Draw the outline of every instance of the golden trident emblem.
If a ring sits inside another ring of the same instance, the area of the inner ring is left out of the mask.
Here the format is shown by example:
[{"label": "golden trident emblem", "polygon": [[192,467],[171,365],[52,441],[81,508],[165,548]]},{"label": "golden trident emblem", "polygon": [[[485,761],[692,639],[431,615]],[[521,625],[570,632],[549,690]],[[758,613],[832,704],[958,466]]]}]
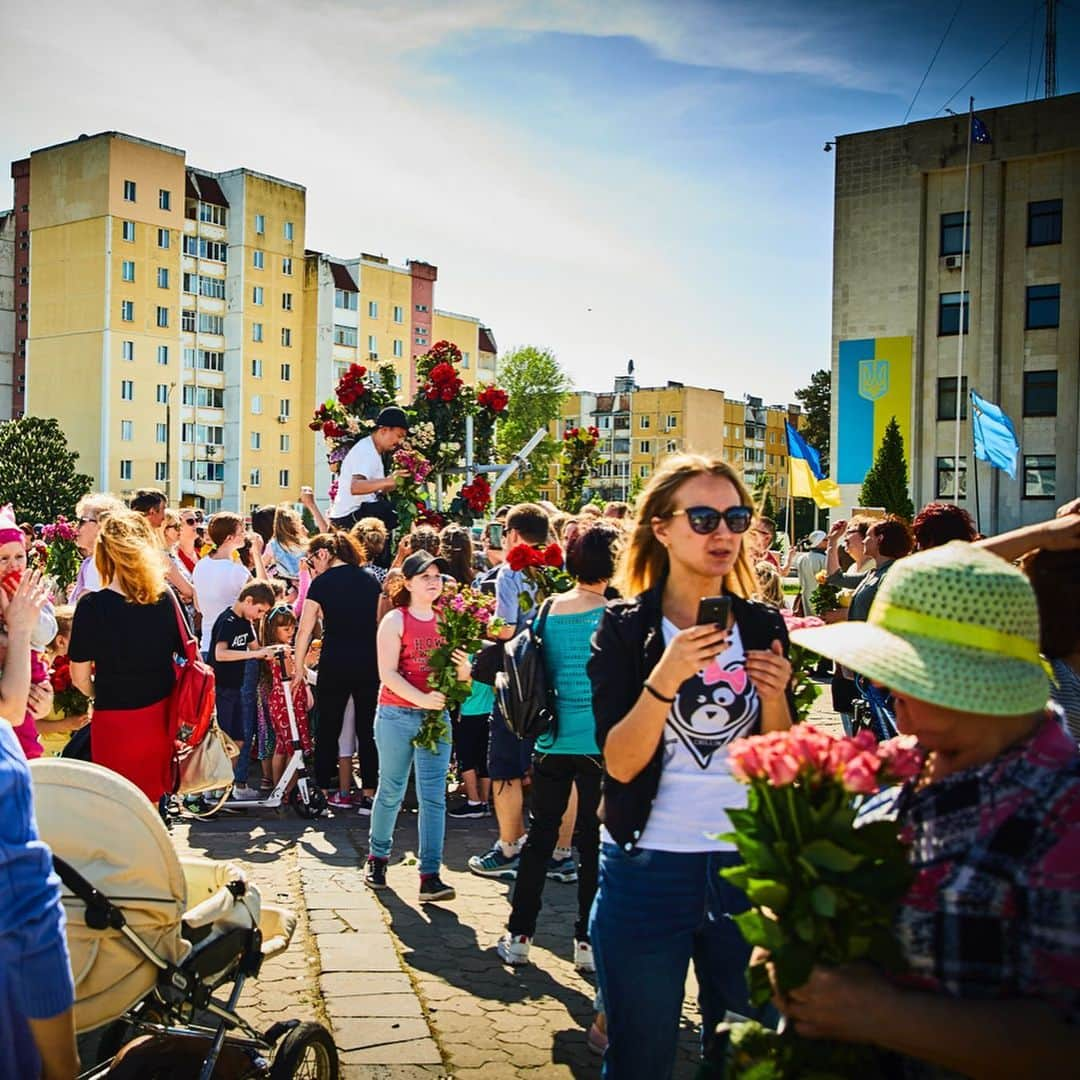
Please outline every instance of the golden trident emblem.
[{"label": "golden trident emblem", "polygon": [[859,396],[870,401],[875,401],[885,395],[889,389],[889,361],[884,359],[862,360],[859,365]]}]

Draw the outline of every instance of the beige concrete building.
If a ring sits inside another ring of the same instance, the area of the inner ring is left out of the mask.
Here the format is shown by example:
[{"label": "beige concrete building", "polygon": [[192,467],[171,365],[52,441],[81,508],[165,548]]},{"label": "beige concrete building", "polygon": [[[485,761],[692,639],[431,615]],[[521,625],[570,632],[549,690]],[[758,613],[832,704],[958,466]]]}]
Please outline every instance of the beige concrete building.
[{"label": "beige concrete building", "polygon": [[969,388],[1001,406],[1014,423],[1020,447],[1016,479],[979,462],[979,522],[988,533],[1044,517],[1077,493],[1080,319],[1080,94],[976,111],[994,141],[971,146],[968,249],[964,251],[964,197],[968,118],[962,115],[839,137],[836,142],[833,332],[833,469],[847,507],[857,502],[860,483],[893,414],[904,431],[914,505],[953,497],[958,347],[961,341],[961,274],[965,279],[967,327],[963,340],[960,501],[975,515],[971,424],[966,399]]},{"label": "beige concrete building", "polygon": [[15,279],[15,211],[0,213],[0,420],[12,418],[13,361],[15,349],[15,327],[16,319],[14,283]]}]

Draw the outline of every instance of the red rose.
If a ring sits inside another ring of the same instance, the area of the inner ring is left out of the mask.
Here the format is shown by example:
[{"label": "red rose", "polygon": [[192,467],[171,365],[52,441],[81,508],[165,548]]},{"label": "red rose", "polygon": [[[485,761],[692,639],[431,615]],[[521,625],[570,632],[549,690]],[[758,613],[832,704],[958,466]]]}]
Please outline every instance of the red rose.
[{"label": "red rose", "polygon": [[518,544],[508,552],[506,560],[512,571],[521,571],[533,564],[533,555],[534,549],[526,544]]},{"label": "red rose", "polygon": [[563,553],[558,544],[552,542],[543,552],[543,565],[557,569],[561,569],[563,565]]},{"label": "red rose", "polygon": [[69,667],[66,665],[62,666],[55,666],[50,678],[51,683],[54,691],[58,693],[70,689],[72,685],[72,681]]}]

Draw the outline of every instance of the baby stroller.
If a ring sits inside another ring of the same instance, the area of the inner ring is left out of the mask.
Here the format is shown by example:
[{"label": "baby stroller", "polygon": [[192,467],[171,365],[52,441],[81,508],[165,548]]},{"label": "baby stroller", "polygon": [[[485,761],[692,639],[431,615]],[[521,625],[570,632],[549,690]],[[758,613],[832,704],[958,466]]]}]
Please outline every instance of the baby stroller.
[{"label": "baby stroller", "polygon": [[337,1080],[337,1051],[329,1033],[320,1024],[283,1020],[260,1032],[235,1011],[246,980],[257,977],[263,960],[287,949],[297,922],[293,912],[261,902],[258,890],[234,864],[179,858],[155,809],[135,786],[116,773],[88,763],[43,757],[31,764],[40,837],[50,845],[61,881],[76,996],[75,1017],[78,1033],[99,1032],[97,1063],[82,1075],[88,1080],[101,1078],[283,1080],[294,1077]]}]

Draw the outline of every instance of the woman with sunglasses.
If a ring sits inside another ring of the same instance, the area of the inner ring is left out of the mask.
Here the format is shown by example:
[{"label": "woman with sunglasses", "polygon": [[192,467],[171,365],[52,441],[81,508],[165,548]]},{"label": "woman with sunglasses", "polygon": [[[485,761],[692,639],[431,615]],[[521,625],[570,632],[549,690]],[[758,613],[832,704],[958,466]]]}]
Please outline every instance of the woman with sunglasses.
[{"label": "woman with sunglasses", "polygon": [[[597,630],[588,667],[598,741],[604,756],[604,797],[599,889],[589,925],[609,1038],[602,1074],[610,1080],[657,1080],[672,1074],[688,964],[693,959],[700,989],[704,1053],[709,1060],[721,1061],[724,1048],[714,1034],[726,1011],[761,1016],[748,1002],[745,973],[750,951],[730,916],[748,908],[745,896],[720,877],[720,870],[738,862],[733,844],[714,838],[730,829],[724,809],[745,805],[746,789],[731,778],[725,748],[736,737],[788,728],[794,717],[785,627],[778,611],[748,599],[758,587],[742,541],[753,517],[750,497],[737,473],[720,460],[696,455],[672,455],[653,476],[640,498],[637,522],[620,559],[616,582],[626,600],[610,603]],[[731,600],[728,624],[697,625],[701,598],[721,595]]]}]

